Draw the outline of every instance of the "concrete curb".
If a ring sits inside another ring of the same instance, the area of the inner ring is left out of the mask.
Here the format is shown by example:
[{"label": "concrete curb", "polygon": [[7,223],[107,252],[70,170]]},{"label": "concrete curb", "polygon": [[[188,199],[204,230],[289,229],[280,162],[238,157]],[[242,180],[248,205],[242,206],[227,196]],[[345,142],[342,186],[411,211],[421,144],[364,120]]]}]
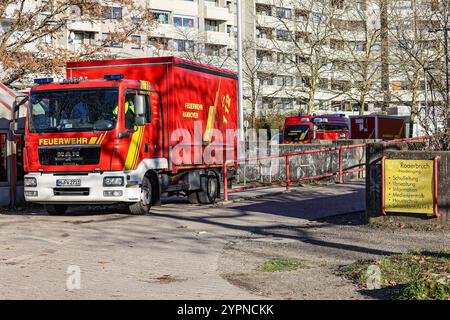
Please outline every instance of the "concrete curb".
[{"label": "concrete curb", "polygon": [[221,206],[226,206],[226,205],[238,202],[246,201],[254,199],[256,199],[268,196],[272,196],[291,192],[296,190],[292,190],[290,191],[279,191],[269,192],[264,194],[249,196],[242,196],[238,198],[232,199],[227,200],[229,201],[221,200],[217,202],[216,201],[216,205]]}]

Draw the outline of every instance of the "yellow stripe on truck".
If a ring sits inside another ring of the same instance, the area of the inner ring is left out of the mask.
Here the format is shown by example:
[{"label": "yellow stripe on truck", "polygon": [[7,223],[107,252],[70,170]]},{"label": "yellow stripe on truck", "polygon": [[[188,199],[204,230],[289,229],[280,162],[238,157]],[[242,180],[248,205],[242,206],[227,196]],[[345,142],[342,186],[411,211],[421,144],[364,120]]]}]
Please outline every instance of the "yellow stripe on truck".
[{"label": "yellow stripe on truck", "polygon": [[140,145],[142,141],[143,132],[145,127],[144,126],[140,126],[133,134],[131,140],[124,167],[124,170],[130,170],[134,169],[140,150]]}]

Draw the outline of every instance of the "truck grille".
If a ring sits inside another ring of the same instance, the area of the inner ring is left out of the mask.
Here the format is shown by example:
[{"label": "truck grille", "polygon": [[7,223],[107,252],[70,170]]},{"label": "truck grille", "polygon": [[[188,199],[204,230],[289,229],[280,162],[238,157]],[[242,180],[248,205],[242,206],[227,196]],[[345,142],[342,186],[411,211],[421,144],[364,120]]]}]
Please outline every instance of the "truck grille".
[{"label": "truck grille", "polygon": [[101,150],[99,146],[90,146],[88,147],[39,147],[38,149],[39,161],[41,165],[91,165],[98,164],[100,160],[100,152]]},{"label": "truck grille", "polygon": [[88,196],[90,191],[89,188],[55,188],[53,189],[55,197],[56,196],[77,196],[81,195],[84,196]]}]

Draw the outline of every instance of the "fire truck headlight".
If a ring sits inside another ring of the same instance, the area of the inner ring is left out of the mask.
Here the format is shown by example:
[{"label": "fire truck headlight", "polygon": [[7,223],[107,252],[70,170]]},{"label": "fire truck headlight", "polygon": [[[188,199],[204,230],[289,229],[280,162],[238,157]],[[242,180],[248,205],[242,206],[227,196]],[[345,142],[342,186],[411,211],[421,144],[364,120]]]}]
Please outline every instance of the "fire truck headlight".
[{"label": "fire truck headlight", "polygon": [[122,177],[105,177],[103,181],[103,186],[108,186],[106,187],[115,186],[123,186],[124,184],[124,178]]},{"label": "fire truck headlight", "polygon": [[32,177],[27,177],[24,179],[24,183],[25,187],[35,187],[37,186],[37,182],[36,178]]}]

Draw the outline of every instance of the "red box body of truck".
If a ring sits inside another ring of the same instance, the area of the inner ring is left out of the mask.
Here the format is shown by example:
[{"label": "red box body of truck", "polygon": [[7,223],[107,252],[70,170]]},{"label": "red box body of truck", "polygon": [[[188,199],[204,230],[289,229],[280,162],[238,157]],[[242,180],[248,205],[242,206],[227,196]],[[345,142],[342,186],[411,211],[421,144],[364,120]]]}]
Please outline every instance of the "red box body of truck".
[{"label": "red box body of truck", "polygon": [[406,138],[406,124],[407,118],[399,116],[377,115],[354,116],[350,116],[350,139],[372,139],[393,140]]},{"label": "red box body of truck", "polygon": [[133,213],[145,213],[165,194],[184,194],[194,203],[211,203],[219,196],[223,162],[236,159],[238,134],[237,75],[233,72],[172,57],[151,58],[75,62],[67,64],[67,79],[59,84],[46,79],[31,89],[26,128],[25,161],[24,165],[27,172],[25,187],[25,197],[27,201],[46,204],[49,213],[64,213],[68,204],[128,202]]}]

